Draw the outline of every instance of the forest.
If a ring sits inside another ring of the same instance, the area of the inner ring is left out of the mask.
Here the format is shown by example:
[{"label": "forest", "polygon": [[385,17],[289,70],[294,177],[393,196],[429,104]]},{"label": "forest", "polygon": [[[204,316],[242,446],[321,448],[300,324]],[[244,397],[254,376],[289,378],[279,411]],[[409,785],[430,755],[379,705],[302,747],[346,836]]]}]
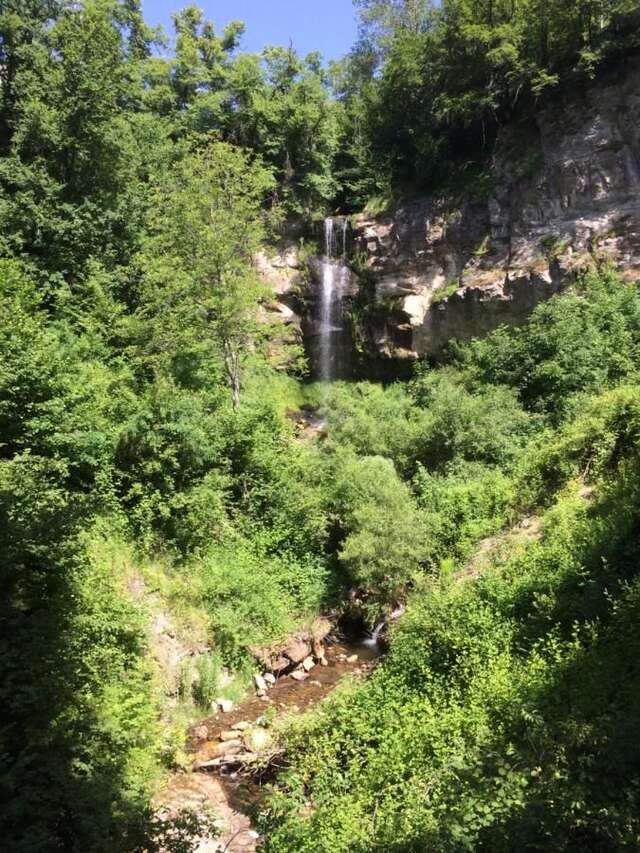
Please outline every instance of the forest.
[{"label": "forest", "polygon": [[[10,853],[192,853],[216,818],[181,811],[171,823],[157,818],[156,795],[168,775],[185,769],[187,731],[223,692],[237,702],[251,689],[255,649],[278,642],[321,613],[357,618],[369,629],[401,604],[406,612],[389,630],[388,650],[368,679],[350,681],[282,731],[283,768],[268,781],[256,820],[261,849],[274,853],[372,853],[376,851],[631,851],[640,849],[640,385],[640,293],[637,280],[601,263],[533,312],[528,324],[449,346],[441,359],[418,361],[409,379],[313,382],[304,346],[284,338],[254,260],[293,228],[304,251],[313,252],[323,217],[383,207],[408,195],[487,191],[491,164],[505,124],[527,131],[533,111],[623,74],[640,49],[640,5],[631,0],[355,0],[360,34],[349,55],[331,63],[285,46],[245,53],[241,21],[218,30],[195,5],[176,12],[171,36],[145,23],[140,0],[0,0],[0,837]],[[149,625],[167,612],[191,644],[205,649],[168,697]],[[327,422],[322,436],[302,440],[290,412],[318,410]]]}]

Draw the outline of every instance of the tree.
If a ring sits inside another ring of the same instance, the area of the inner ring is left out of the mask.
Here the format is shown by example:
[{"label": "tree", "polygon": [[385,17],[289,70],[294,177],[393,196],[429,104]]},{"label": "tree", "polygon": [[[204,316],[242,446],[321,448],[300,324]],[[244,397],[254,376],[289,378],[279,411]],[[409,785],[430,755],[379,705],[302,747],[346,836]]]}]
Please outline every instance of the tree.
[{"label": "tree", "polygon": [[173,319],[172,333],[178,334],[164,343],[156,336],[156,346],[172,355],[176,346],[185,345],[184,333],[207,345],[221,359],[235,409],[240,403],[242,368],[252,340],[258,332],[257,311],[262,289],[252,263],[264,236],[263,201],[274,185],[272,174],[245,152],[226,143],[212,142],[205,147],[185,156],[157,180],[149,223],[149,234],[140,260],[145,276],[150,306],[143,308],[164,326],[166,311]]}]

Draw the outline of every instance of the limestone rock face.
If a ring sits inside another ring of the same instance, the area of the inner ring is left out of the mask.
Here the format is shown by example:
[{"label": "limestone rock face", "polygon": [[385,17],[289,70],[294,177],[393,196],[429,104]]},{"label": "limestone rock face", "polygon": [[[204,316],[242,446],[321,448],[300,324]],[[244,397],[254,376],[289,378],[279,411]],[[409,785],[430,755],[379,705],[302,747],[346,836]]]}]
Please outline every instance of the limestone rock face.
[{"label": "limestone rock face", "polygon": [[272,356],[277,360],[281,345],[294,344],[302,344],[302,319],[297,312],[297,302],[296,291],[300,281],[301,269],[298,246],[293,239],[287,239],[269,252],[260,252],[255,259],[255,268],[261,280],[274,296],[263,306],[263,321],[271,323],[278,323],[282,329],[281,339],[275,341]]},{"label": "limestone rock face", "polygon": [[416,199],[376,218],[361,213],[353,222],[353,242],[375,286],[375,319],[367,331],[370,349],[380,358],[413,359],[426,354],[437,354],[450,339],[468,340],[504,324],[521,324],[537,304],[561,290],[582,271],[608,259],[629,278],[640,276],[640,65],[635,64],[617,81],[595,85],[580,97],[538,113],[524,139],[507,130],[500,141],[492,172],[492,191],[480,201],[470,197]]}]

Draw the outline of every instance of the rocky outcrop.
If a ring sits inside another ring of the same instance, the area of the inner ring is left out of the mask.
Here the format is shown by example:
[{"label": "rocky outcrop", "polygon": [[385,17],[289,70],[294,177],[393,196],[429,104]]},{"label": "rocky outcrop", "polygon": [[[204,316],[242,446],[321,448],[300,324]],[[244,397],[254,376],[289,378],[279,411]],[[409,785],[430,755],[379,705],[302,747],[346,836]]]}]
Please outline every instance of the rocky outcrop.
[{"label": "rocky outcrop", "polygon": [[256,270],[271,297],[263,300],[263,321],[280,329],[280,334],[272,336],[272,351],[269,355],[275,363],[286,363],[288,356],[288,349],[292,346],[301,346],[303,342],[302,318],[299,312],[300,308],[299,290],[302,277],[302,266],[299,259],[298,244],[292,239],[286,239],[268,252],[261,252],[255,259]]},{"label": "rocky outcrop", "polygon": [[353,218],[353,240],[371,293],[366,333],[370,349],[380,358],[413,359],[426,354],[437,354],[451,338],[466,340],[505,324],[521,324],[537,304],[567,286],[582,270],[608,260],[629,277],[640,277],[640,65],[632,66],[622,81],[597,85],[574,101],[538,112],[528,131],[509,129],[502,135],[492,170],[492,190],[481,198],[426,198],[410,201],[379,217],[362,214]]},{"label": "rocky outcrop", "polygon": [[[334,628],[329,621],[322,617],[318,617],[311,625],[308,630],[301,631],[291,636],[281,643],[262,649],[251,649],[254,656],[265,668],[268,672],[279,673],[290,670],[300,664],[304,664],[309,659],[313,664],[314,660],[322,661],[326,655],[325,641]],[[303,667],[308,671],[311,667]]]}]

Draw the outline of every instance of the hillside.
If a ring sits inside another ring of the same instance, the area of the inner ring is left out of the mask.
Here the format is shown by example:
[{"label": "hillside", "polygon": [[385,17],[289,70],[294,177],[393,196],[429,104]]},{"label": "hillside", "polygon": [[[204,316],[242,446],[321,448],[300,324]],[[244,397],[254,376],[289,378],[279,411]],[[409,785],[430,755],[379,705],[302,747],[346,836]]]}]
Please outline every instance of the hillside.
[{"label": "hillside", "polygon": [[146,23],[140,0],[1,0],[0,13],[0,839],[10,853],[372,853],[376,851],[630,851],[640,849],[638,555],[640,290],[639,182],[640,22],[636,0],[486,0],[355,0],[360,36],[348,55],[333,63],[282,46],[246,53],[241,21],[217,27],[194,5],[175,13],[171,41]]}]

